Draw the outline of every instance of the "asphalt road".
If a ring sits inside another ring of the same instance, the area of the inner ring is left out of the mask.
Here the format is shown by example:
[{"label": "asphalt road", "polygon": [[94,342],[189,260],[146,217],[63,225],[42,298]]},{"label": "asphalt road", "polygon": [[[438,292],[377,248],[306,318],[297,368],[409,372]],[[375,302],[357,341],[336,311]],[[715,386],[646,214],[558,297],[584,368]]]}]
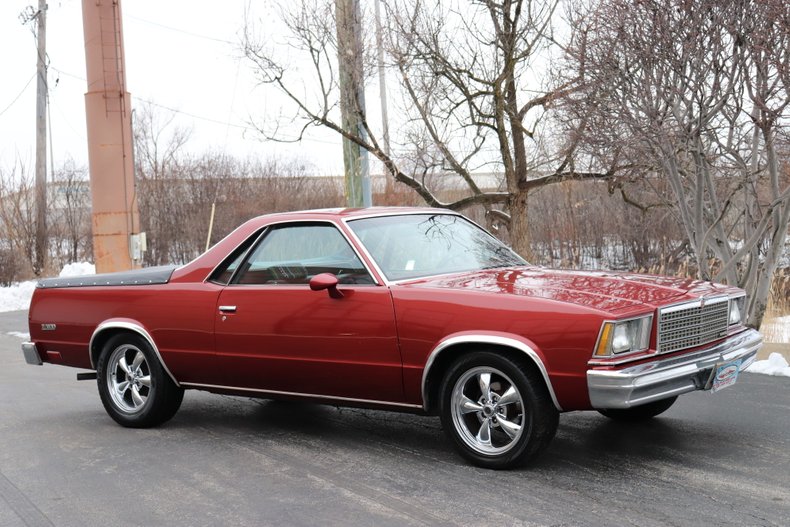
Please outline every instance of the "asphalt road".
[{"label": "asphalt road", "polygon": [[536,465],[516,471],[493,472],[466,465],[452,450],[435,418],[305,404],[269,402],[188,391],[181,411],[166,426],[146,431],[119,428],[103,411],[94,381],[76,382],[73,368],[26,366],[19,350],[20,339],[8,336],[7,331],[25,331],[23,312],[0,315],[0,526],[216,525],[599,525],[603,526],[790,525],[790,379],[744,373],[736,386],[715,394],[697,393],[684,397],[663,416],[647,424],[624,426],[593,413],[563,414],[556,439]]}]

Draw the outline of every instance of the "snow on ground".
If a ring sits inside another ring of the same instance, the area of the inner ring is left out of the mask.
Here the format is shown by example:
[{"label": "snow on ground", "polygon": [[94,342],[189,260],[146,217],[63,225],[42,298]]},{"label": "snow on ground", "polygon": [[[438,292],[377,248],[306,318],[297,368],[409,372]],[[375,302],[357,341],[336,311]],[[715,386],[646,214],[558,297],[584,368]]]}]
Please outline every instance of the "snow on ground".
[{"label": "snow on ground", "polygon": [[767,360],[756,361],[744,371],[751,373],[760,373],[768,375],[790,377],[790,365],[782,355],[778,353],[771,353]]},{"label": "snow on ground", "polygon": [[[36,280],[20,282],[7,287],[0,287],[0,312],[23,310],[28,309],[34,291],[36,286]],[[82,262],[67,264],[60,273],[59,277],[69,277],[95,274],[95,268],[93,264]]]},{"label": "snow on ground", "polygon": [[30,334],[25,332],[12,331],[7,333],[10,336],[18,338],[24,340],[30,340]]},{"label": "snow on ground", "polygon": [[17,283],[7,287],[0,287],[0,312],[21,310],[28,309],[36,285],[36,281],[28,281],[26,282]]}]

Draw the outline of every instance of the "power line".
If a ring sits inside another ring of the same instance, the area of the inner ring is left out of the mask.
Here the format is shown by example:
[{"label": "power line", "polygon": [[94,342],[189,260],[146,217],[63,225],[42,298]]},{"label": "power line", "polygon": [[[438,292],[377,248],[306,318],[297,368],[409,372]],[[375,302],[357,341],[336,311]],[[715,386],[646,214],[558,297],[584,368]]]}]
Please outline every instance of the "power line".
[{"label": "power line", "polygon": [[[151,100],[136,96],[132,96],[132,98],[141,102],[144,102],[160,108],[207,122],[257,133],[261,131],[257,128],[236,123],[228,122],[199,115],[195,114],[157,103]],[[302,141],[336,145],[337,141],[331,141],[312,138],[301,138]],[[284,137],[282,139],[286,141],[294,141],[297,139]]]},{"label": "power line", "polygon": [[231,41],[210,36],[200,34],[166,25],[131,15],[126,14],[125,18],[136,20],[147,24],[165,29],[194,37],[232,45],[236,45],[239,43]]},{"label": "power line", "polygon": [[80,80],[86,82],[88,81],[83,77],[72,74],[50,65],[49,68],[55,71],[61,75],[67,76],[77,80]]},{"label": "power line", "polygon": [[13,106],[23,94],[37,74],[38,73],[34,73],[26,83],[22,89],[8,105],[0,112],[0,117]]},{"label": "power line", "polygon": [[[199,115],[187,111],[181,110],[158,103],[152,100],[133,95],[132,99],[179,114],[187,116],[203,121],[251,132],[260,133],[259,129],[254,127]],[[53,66],[49,67],[61,75],[73,78],[80,81],[87,82],[85,78],[62,70]],[[302,138],[301,140],[307,142],[336,145],[336,141],[323,140],[312,138]],[[285,138],[284,136],[283,140],[288,141],[295,141],[297,138]]]},{"label": "power line", "polygon": [[78,136],[82,139],[86,139],[85,134],[79,131],[73,126],[60,106],[54,98],[50,97],[50,102],[53,104],[67,126],[71,129],[74,134]]}]

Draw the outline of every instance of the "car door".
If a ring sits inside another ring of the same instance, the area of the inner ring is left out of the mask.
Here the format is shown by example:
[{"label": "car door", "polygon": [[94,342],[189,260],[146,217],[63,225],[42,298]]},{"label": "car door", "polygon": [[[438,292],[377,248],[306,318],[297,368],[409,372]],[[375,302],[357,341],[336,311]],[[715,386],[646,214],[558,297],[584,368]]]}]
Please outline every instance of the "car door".
[{"label": "car door", "polygon": [[[332,222],[299,222],[275,225],[265,230],[243,258],[234,263],[233,277],[219,295],[215,326],[216,347],[226,386],[265,391],[370,400],[399,402],[403,400],[402,365],[397,340],[392,299],[388,288],[375,283],[374,279],[342,232]],[[313,276],[327,272],[337,277],[339,295],[327,290],[312,291],[308,282]]]}]

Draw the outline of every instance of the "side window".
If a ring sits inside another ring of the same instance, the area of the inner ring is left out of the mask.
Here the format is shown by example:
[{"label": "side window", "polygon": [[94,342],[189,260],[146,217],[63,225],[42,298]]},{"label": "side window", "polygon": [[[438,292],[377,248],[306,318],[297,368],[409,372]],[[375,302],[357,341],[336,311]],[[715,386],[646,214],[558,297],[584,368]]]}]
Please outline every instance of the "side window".
[{"label": "side window", "polygon": [[227,285],[234,273],[241,263],[252,244],[259,238],[261,231],[257,231],[256,233],[249,237],[226,258],[214,271],[209,278],[210,281],[220,285]]},{"label": "side window", "polygon": [[349,284],[373,284],[373,280],[347,241],[334,226],[322,224],[318,225],[302,224],[298,225],[276,227],[268,232],[243,265],[236,283],[241,284],[307,284],[312,277],[321,273],[330,273],[336,275],[340,283]]}]

